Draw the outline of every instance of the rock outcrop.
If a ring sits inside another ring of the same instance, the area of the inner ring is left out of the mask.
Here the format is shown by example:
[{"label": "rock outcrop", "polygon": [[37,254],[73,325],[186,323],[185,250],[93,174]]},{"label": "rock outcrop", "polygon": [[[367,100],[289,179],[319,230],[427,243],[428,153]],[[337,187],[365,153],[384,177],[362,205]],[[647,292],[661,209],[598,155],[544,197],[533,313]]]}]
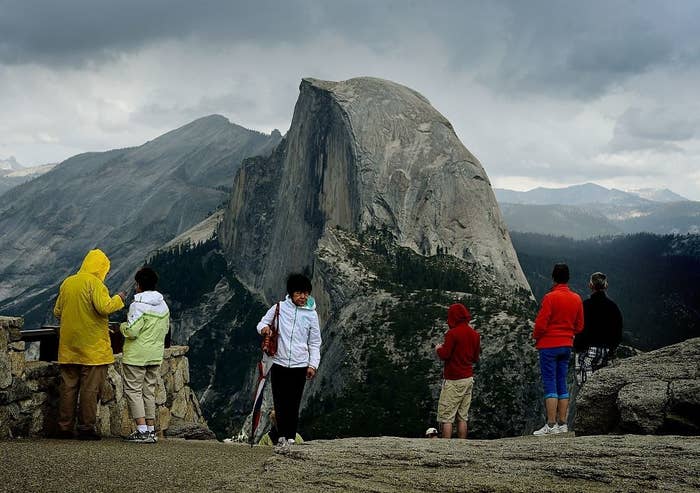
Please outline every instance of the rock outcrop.
[{"label": "rock outcrop", "polygon": [[541,491],[628,491],[633,492],[657,490],[683,492],[699,490],[700,484],[696,469],[700,454],[700,439],[694,438],[632,436],[599,437],[529,437],[483,441],[478,440],[452,441],[437,439],[402,440],[390,437],[320,441],[294,447],[279,459],[267,463],[262,480],[300,486],[293,491],[474,491],[522,492]]},{"label": "rock outcrop", "polygon": [[[206,441],[163,440],[153,447],[138,447],[119,441],[104,441],[100,443],[16,440],[2,443],[2,490],[10,492],[32,491],[59,492],[69,489],[78,493],[141,491],[145,481],[164,491],[202,491],[269,492],[279,486],[286,492],[312,493],[349,492],[563,492],[634,492],[658,491],[686,493],[700,490],[697,466],[700,456],[700,437],[630,436],[521,438],[517,439],[455,441],[382,437],[309,442],[293,446],[287,454],[274,453],[271,447],[255,447]],[[146,467],[140,475],[127,473],[137,464],[155,464],[159,467]],[[76,478],[75,464],[82,464],[81,474]]]},{"label": "rock outcrop", "polygon": [[78,155],[63,162],[47,173],[4,194],[0,206],[0,311],[4,315],[23,316],[32,327],[43,322],[61,281],[77,270],[86,252],[95,247],[103,249],[113,262],[108,283],[114,289],[133,274],[134,270],[156,249],[202,220],[228,199],[232,179],[241,161],[246,157],[268,153],[281,139],[278,133],[272,136],[242,128],[216,114],[195,121],[138,147]]},{"label": "rock outcrop", "polygon": [[318,242],[327,230],[338,228],[357,234],[372,228],[388,232],[396,244],[426,256],[448,254],[488,269],[491,282],[510,288],[530,290],[516,257],[489,181],[481,164],[460,142],[448,120],[432,107],[424,97],[406,86],[370,77],[337,82],[303,79],[289,133],[271,158],[248,161],[236,178],[227,217],[221,229],[222,243],[243,283],[261,290],[269,300],[279,295],[280,272],[306,268],[313,263]]},{"label": "rock outcrop", "polygon": [[[60,380],[58,364],[50,362],[25,360],[25,342],[18,339],[23,320],[19,318],[0,317],[0,438],[47,436],[56,430],[58,391]],[[156,430],[168,436],[203,439],[215,438],[203,418],[196,396],[190,387],[189,364],[186,354],[189,349],[180,345],[165,349],[164,359],[159,372],[156,393]],[[102,387],[96,427],[101,436],[127,436],[133,429],[133,421],[129,416],[122,377],[121,364],[121,354],[117,354],[114,364],[108,366],[107,379]]]},{"label": "rock outcrop", "polygon": [[[193,366],[213,375],[201,389],[203,410],[240,423],[249,410],[257,349],[254,325],[270,304],[284,296],[284,279],[291,271],[304,271],[312,277],[324,341],[318,377],[308,385],[303,405],[303,428],[315,437],[392,434],[415,437],[434,421],[442,367],[432,348],[446,331],[446,308],[459,300],[470,308],[483,341],[483,358],[479,365],[471,429],[478,437],[519,434],[540,420],[536,356],[528,337],[535,303],[520,267],[483,167],[458,139],[448,121],[417,92],[395,83],[373,78],[360,78],[337,83],[304,78],[289,132],[269,157],[248,158],[238,171],[218,239],[232,272],[219,284],[220,293],[246,292],[260,307],[252,309],[249,302],[241,313],[241,294],[229,297],[217,314],[228,314],[228,323],[207,323],[190,338]],[[232,346],[234,340],[249,347]]]},{"label": "rock outcrop", "polygon": [[581,435],[616,433],[667,434],[700,435],[700,338],[694,338],[680,343],[619,361],[613,366],[604,368],[594,373],[579,392],[576,404],[575,432]]}]

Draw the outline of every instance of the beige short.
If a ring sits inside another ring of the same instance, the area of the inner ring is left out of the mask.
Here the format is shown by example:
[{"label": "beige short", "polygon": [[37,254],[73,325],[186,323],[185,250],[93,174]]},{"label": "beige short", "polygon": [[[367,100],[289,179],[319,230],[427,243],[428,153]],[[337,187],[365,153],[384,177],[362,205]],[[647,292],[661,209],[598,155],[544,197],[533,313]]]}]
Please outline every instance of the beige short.
[{"label": "beige short", "polygon": [[138,366],[122,364],[122,373],[124,385],[124,391],[132,419],[145,417],[147,419],[155,419],[155,409],[156,411],[155,396],[158,373],[160,365]]},{"label": "beige short", "polygon": [[468,378],[456,380],[444,380],[439,398],[437,420],[442,423],[450,423],[454,422],[456,416],[459,421],[467,421],[467,417],[471,402],[473,386],[473,376]]}]

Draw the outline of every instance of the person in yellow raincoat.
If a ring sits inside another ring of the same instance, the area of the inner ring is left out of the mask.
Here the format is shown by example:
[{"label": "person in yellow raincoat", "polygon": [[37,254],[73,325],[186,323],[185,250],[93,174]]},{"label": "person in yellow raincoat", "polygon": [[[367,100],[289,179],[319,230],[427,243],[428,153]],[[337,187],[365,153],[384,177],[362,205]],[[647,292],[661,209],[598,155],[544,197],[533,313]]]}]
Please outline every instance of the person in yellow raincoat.
[{"label": "person in yellow raincoat", "polygon": [[77,429],[79,439],[99,440],[100,436],[95,430],[97,405],[100,389],[106,377],[107,365],[114,362],[109,336],[108,315],[124,307],[125,292],[112,296],[103,282],[110,268],[110,260],[100,249],[88,251],[79,271],[65,279],[61,285],[54,309],[54,314],[60,321],[58,360],[61,377],[59,392],[59,416],[56,436],[62,438],[72,438],[77,400],[80,399]]}]

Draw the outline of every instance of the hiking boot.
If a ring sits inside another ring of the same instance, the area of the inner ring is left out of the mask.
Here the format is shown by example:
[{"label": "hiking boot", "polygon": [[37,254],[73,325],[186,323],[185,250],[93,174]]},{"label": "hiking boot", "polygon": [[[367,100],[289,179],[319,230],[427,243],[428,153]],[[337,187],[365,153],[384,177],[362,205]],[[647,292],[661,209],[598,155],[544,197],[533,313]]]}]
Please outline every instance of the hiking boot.
[{"label": "hiking boot", "polygon": [[155,443],[148,432],[143,433],[136,430],[128,436],[122,440],[133,443]]},{"label": "hiking boot", "polygon": [[97,441],[101,440],[101,436],[93,430],[88,430],[90,431],[79,431],[77,437],[78,440],[91,441]]},{"label": "hiking boot", "polygon": [[552,425],[554,426],[549,426],[549,425],[545,423],[545,425],[540,429],[532,433],[536,436],[541,436],[550,434],[554,434],[558,432],[557,429],[558,428],[556,424]]},{"label": "hiking boot", "polygon": [[568,431],[568,425],[566,424],[560,424],[556,425],[555,426],[556,430],[555,433],[567,433]]}]

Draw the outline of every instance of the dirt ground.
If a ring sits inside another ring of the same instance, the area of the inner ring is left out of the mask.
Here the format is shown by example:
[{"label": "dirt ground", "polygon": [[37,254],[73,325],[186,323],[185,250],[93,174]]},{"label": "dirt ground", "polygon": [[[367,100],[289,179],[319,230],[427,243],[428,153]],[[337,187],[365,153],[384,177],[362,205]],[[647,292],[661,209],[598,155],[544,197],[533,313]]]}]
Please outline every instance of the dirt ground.
[{"label": "dirt ground", "polygon": [[113,439],[91,442],[44,440],[19,440],[0,442],[0,491],[15,492],[34,491],[55,492],[257,491],[313,492],[352,491],[390,492],[395,491],[486,492],[565,491],[700,491],[700,438],[667,436],[599,436],[577,437],[568,434],[549,437],[527,437],[486,441],[476,440],[407,439],[387,437],[316,441],[294,446],[288,451],[278,453],[269,448],[214,442],[163,440],[153,445],[127,443]]}]

